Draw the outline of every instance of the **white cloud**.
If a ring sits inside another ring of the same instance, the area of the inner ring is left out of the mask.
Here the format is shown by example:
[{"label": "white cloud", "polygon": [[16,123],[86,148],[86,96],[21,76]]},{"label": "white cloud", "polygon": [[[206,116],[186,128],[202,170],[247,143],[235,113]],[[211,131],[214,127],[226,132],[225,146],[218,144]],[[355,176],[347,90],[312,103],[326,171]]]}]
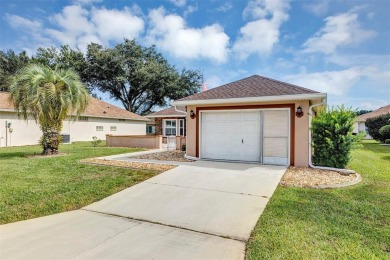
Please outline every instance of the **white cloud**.
[{"label": "white cloud", "polygon": [[104,8],[102,9],[92,9],[92,21],[95,25],[97,29],[99,35],[104,41],[115,40],[119,41],[125,38],[132,39],[138,37],[139,33],[143,31],[144,27],[144,21],[140,18],[132,14],[129,9],[126,8],[122,10],[108,10]]},{"label": "white cloud", "polygon": [[321,16],[325,15],[328,11],[329,7],[329,0],[321,0],[319,1],[314,1],[309,4],[304,5],[304,8],[317,16]]},{"label": "white cloud", "polygon": [[227,49],[229,38],[222,28],[219,24],[215,24],[201,28],[193,28],[187,27],[185,21],[182,17],[175,14],[166,14],[165,9],[161,6],[160,8],[151,10],[149,14],[150,23],[150,27],[147,33],[146,39],[149,44],[155,44],[161,49],[176,57],[180,58],[191,59],[204,58],[220,62],[225,62],[228,57],[228,49]]},{"label": "white cloud", "polygon": [[182,7],[186,5],[186,0],[167,0],[170,2],[179,7]]},{"label": "white cloud", "polygon": [[41,22],[37,20],[33,20],[27,19],[17,15],[14,15],[6,14],[4,18],[6,22],[8,22],[12,28],[17,29],[29,30],[36,31],[42,28],[42,24]]},{"label": "white cloud", "polygon": [[197,11],[198,10],[198,6],[197,4],[195,5],[189,5],[184,12],[184,17],[188,16],[187,15]]},{"label": "white cloud", "polygon": [[74,5],[70,6],[66,6],[61,13],[54,15],[51,19],[53,23],[57,25],[60,29],[55,29],[49,28],[45,30],[46,34],[55,39],[62,44],[67,44],[73,47],[77,47],[84,51],[87,45],[91,42],[108,45],[112,41],[120,41],[124,38],[132,39],[138,37],[144,28],[144,22],[140,17],[133,15],[131,10],[127,8],[121,10],[101,8],[94,8],[90,11],[78,5]]},{"label": "white cloud", "polygon": [[302,72],[298,74],[290,75],[285,76],[284,79],[288,82],[307,88],[315,90],[321,92],[340,96],[346,94],[355,83],[359,81],[364,74],[364,70],[359,67],[353,67],[345,70],[333,71],[329,71],[310,73]]},{"label": "white cloud", "polygon": [[220,12],[225,12],[233,8],[233,5],[231,1],[228,1],[226,2],[217,8],[216,10]]},{"label": "white cloud", "polygon": [[245,59],[250,55],[256,53],[260,55],[270,54],[274,46],[274,45],[278,43],[280,34],[280,27],[288,18],[287,12],[289,8],[289,3],[285,0],[253,0],[248,2],[248,4],[243,12],[244,19],[256,19],[245,24],[240,30],[240,35],[235,43],[232,50],[238,55],[240,59]]},{"label": "white cloud", "polygon": [[90,5],[90,4],[102,2],[104,0],[74,0],[72,1],[74,4],[85,5]]},{"label": "white cloud", "polygon": [[324,21],[326,22],[324,27],[319,30],[314,36],[310,38],[303,44],[304,52],[309,53],[321,52],[327,54],[331,54],[335,52],[338,47],[347,45],[356,44],[372,37],[376,34],[372,31],[362,29],[358,20],[358,15],[355,13],[344,13],[339,15],[327,17]]}]

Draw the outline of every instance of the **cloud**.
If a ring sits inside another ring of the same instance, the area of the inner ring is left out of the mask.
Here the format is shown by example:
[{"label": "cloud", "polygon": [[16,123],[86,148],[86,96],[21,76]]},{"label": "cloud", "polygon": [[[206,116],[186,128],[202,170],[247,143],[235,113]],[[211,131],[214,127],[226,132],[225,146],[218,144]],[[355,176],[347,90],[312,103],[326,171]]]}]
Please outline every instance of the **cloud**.
[{"label": "cloud", "polygon": [[279,28],[288,18],[287,12],[289,8],[289,3],[285,0],[250,0],[243,12],[243,19],[255,19],[254,21],[250,21],[240,28],[240,34],[233,47],[233,51],[237,54],[240,59],[245,59],[252,54],[265,55],[271,53],[274,45],[278,43],[280,34]]},{"label": "cloud", "polygon": [[328,11],[329,7],[329,0],[322,0],[320,1],[316,1],[309,4],[305,4],[304,7],[305,9],[314,14],[317,16],[321,16],[325,15]]},{"label": "cloud", "polygon": [[73,0],[72,3],[74,4],[85,5],[89,5],[95,3],[99,3],[103,1],[104,0]]},{"label": "cloud", "polygon": [[303,45],[305,53],[313,53],[317,52],[321,53],[330,54],[334,53],[339,47],[354,44],[356,44],[373,37],[376,34],[372,31],[362,29],[358,20],[358,15],[355,13],[343,13],[338,15],[325,18],[325,26],[318,31],[315,35],[307,40]]},{"label": "cloud", "polygon": [[140,17],[133,15],[131,10],[127,8],[121,10],[113,9],[109,10],[105,8],[93,8],[89,11],[79,5],[65,6],[61,13],[54,15],[51,19],[53,23],[57,25],[59,29],[48,28],[45,32],[62,44],[65,44],[85,50],[87,45],[91,42],[108,45],[112,41],[120,41],[124,38],[132,39],[138,37],[140,33],[144,30],[144,22]]},{"label": "cloud", "polygon": [[162,7],[151,10],[149,14],[150,25],[147,33],[146,40],[149,44],[155,44],[161,49],[178,58],[193,59],[206,58],[221,63],[226,61],[228,57],[228,45],[229,39],[228,35],[224,33],[223,29],[219,24],[215,24],[201,28],[193,28],[187,27],[185,20],[182,17],[175,14],[166,14],[165,9]]},{"label": "cloud", "polygon": [[115,40],[118,41],[122,40],[123,38],[127,38],[132,39],[138,37],[139,33],[143,31],[144,27],[144,21],[140,18],[132,14],[129,9],[125,8],[122,10],[108,10],[104,8],[102,9],[92,9],[92,21],[95,25],[98,33],[101,38],[105,41]]},{"label": "cloud", "polygon": [[12,28],[17,29],[29,30],[36,31],[42,28],[42,23],[38,20],[33,20],[27,19],[17,15],[14,15],[6,14],[4,18],[5,21],[9,23]]},{"label": "cloud", "polygon": [[175,5],[179,7],[182,7],[186,5],[186,0],[167,0],[170,2]]},{"label": "cloud", "polygon": [[315,90],[321,92],[336,95],[338,96],[345,95],[355,83],[359,81],[364,74],[364,70],[359,67],[353,67],[344,70],[334,71],[329,71],[310,73],[302,72],[298,74],[290,75],[285,76],[284,79],[288,82],[307,88]]},{"label": "cloud", "polygon": [[229,2],[226,2],[217,8],[216,10],[220,12],[225,12],[233,8],[233,5],[231,1],[227,1]]}]

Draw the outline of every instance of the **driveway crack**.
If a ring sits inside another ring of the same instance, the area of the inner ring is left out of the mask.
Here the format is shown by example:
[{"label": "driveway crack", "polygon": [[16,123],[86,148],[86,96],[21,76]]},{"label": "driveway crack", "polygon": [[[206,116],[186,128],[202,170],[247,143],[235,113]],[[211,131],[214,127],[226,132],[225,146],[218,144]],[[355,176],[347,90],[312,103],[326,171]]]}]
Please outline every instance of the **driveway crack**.
[{"label": "driveway crack", "polygon": [[[233,240],[246,243],[248,241],[246,240],[241,238],[233,237],[206,232],[187,228],[179,226],[169,224],[165,224],[160,222],[151,221],[146,219],[135,218],[111,213],[102,212],[83,208],[82,210],[100,214],[116,217],[123,218],[136,221],[148,223],[158,225],[174,228],[182,230],[194,232],[196,233],[208,235],[221,238]],[[138,226],[136,225],[129,228],[129,229],[133,227]],[[109,237],[107,240],[110,239]]]}]

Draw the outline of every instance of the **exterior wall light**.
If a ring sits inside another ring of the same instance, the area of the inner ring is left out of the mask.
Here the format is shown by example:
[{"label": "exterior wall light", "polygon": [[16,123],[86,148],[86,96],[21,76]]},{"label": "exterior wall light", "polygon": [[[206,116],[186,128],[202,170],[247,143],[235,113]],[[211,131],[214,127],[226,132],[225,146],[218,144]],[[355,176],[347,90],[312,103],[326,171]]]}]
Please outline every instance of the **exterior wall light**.
[{"label": "exterior wall light", "polygon": [[303,112],[301,107],[299,105],[296,112],[296,116],[299,118],[302,117],[304,113]]},{"label": "exterior wall light", "polygon": [[190,118],[193,119],[197,116],[196,115],[194,111],[192,109],[190,112]]}]

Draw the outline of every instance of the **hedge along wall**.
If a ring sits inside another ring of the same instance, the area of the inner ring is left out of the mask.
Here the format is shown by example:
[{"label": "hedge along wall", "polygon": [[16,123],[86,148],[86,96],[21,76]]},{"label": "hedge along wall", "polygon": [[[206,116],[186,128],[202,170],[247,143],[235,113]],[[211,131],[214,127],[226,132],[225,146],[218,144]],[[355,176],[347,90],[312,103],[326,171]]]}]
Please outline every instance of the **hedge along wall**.
[{"label": "hedge along wall", "polygon": [[356,113],[350,109],[347,109],[343,106],[339,107],[335,107],[319,110],[316,117],[313,118],[312,123],[312,146],[314,151],[313,160],[314,165],[339,168],[345,168],[350,160],[350,154],[353,143],[357,138],[352,134],[355,120],[356,122]]}]

